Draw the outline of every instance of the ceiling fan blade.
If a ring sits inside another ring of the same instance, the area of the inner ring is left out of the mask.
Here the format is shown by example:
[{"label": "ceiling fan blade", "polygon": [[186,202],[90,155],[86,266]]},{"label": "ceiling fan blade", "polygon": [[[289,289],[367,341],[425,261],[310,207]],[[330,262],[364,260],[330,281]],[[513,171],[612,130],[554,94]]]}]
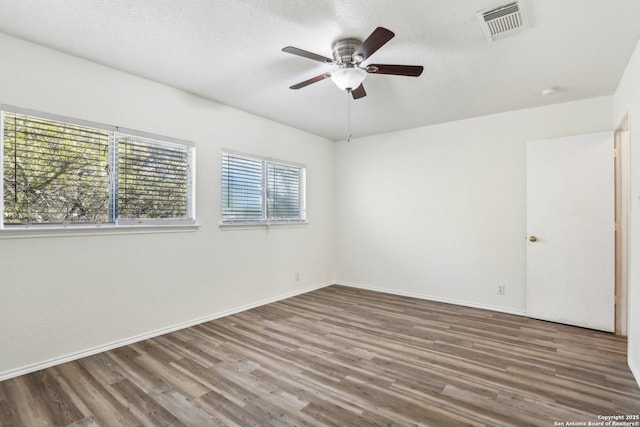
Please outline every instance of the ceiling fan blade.
[{"label": "ceiling fan blade", "polygon": [[371,64],[366,67],[366,72],[373,74],[381,74],[396,75],[417,77],[421,75],[423,71],[424,67],[422,66],[400,65],[378,64]]},{"label": "ceiling fan blade", "polygon": [[334,63],[333,59],[328,58],[321,55],[310,52],[297,48],[289,46],[282,49],[282,51],[288,53],[299,56],[309,59],[325,63],[330,64]]},{"label": "ceiling fan blade", "polygon": [[357,99],[359,99],[366,96],[366,92],[363,86],[363,84],[360,84],[357,88],[351,91],[351,94],[354,100]]},{"label": "ceiling fan blade", "polygon": [[367,59],[369,57],[390,40],[396,35],[393,32],[385,28],[381,27],[377,27],[373,32],[362,44],[355,52],[353,56],[357,56],[362,57],[362,61]]},{"label": "ceiling fan blade", "polygon": [[309,85],[323,80],[330,77],[330,73],[327,73],[320,75],[307,80],[292,86],[290,86],[290,89],[299,89],[305,87]]}]

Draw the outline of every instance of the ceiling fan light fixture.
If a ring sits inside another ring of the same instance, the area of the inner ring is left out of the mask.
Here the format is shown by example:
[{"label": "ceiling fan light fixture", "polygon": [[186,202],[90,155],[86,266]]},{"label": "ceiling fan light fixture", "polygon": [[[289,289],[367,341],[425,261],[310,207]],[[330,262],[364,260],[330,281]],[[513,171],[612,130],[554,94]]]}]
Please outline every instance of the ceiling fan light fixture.
[{"label": "ceiling fan light fixture", "polygon": [[331,73],[331,79],[341,90],[345,90],[350,91],[359,87],[365,78],[367,74],[365,70],[355,67],[346,67],[335,71]]}]

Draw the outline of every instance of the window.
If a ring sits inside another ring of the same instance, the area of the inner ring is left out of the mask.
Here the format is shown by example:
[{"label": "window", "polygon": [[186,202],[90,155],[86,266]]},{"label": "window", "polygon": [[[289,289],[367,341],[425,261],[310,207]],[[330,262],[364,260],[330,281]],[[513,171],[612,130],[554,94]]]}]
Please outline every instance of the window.
[{"label": "window", "polygon": [[304,194],[305,172],[304,166],[286,162],[227,152],[223,152],[222,159],[222,222],[227,224],[240,223],[282,223],[305,222],[305,205]]},{"label": "window", "polygon": [[194,224],[193,177],[194,148],[192,143],[103,125],[43,114],[25,113],[18,109],[4,109],[1,113],[0,134],[1,170],[3,179],[0,202],[3,218],[0,227],[108,224]]},{"label": "window", "polygon": [[38,223],[88,222],[107,222],[109,217],[109,178],[108,167],[109,135],[107,131],[5,112],[2,119],[4,183],[4,225],[16,225]]},{"label": "window", "polygon": [[167,144],[144,138],[139,138],[123,135],[119,135],[117,139],[117,159],[118,168],[117,213],[120,221],[128,220],[176,218],[186,219],[192,216],[190,212],[190,170],[189,151],[187,147]]}]

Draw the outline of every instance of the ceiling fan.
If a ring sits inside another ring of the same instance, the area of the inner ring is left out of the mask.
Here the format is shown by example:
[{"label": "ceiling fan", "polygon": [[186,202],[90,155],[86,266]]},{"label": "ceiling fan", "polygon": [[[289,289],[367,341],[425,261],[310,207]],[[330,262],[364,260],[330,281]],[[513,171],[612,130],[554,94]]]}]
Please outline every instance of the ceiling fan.
[{"label": "ceiling fan", "polygon": [[332,45],[333,59],[297,48],[290,46],[283,48],[281,51],[331,65],[338,65],[338,69],[332,72],[319,75],[290,87],[290,89],[299,89],[323,80],[329,78],[342,90],[347,90],[356,100],[367,95],[362,83],[367,74],[382,74],[419,77],[423,70],[423,66],[379,64],[362,65],[362,63],[395,36],[394,32],[382,27],[377,27],[364,42],[354,38],[342,39]]}]

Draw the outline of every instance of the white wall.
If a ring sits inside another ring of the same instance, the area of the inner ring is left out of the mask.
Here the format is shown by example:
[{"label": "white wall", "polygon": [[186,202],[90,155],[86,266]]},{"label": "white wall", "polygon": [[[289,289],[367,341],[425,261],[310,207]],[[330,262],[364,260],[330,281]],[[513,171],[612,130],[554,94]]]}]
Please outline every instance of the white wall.
[{"label": "white wall", "polygon": [[[197,145],[197,221],[202,225],[198,231],[172,234],[114,235],[50,238],[0,239],[0,379],[21,373],[31,365],[56,360],[65,356],[219,313],[312,288],[332,279],[334,274],[333,238],[334,198],[334,142],[266,120],[127,74],[0,34],[0,103],[22,107],[194,141]],[[309,225],[301,228],[221,231],[218,225],[220,214],[220,159],[222,147],[307,164],[307,202]],[[295,271],[300,272],[300,282],[294,281]]]},{"label": "white wall", "polygon": [[[338,145],[336,157],[337,219],[337,282],[394,292],[402,294],[520,313],[525,312],[526,248],[526,141],[612,130],[612,97],[606,97],[505,113],[357,139]],[[506,295],[496,295],[497,284],[506,284]]]},{"label": "white wall", "polygon": [[640,230],[640,222],[637,217],[640,213],[640,42],[638,43],[622,78],[614,97],[614,123],[617,127],[627,113],[629,118],[630,142],[630,178],[631,194],[629,223],[630,221],[629,272],[628,353],[629,365],[640,385]]}]

